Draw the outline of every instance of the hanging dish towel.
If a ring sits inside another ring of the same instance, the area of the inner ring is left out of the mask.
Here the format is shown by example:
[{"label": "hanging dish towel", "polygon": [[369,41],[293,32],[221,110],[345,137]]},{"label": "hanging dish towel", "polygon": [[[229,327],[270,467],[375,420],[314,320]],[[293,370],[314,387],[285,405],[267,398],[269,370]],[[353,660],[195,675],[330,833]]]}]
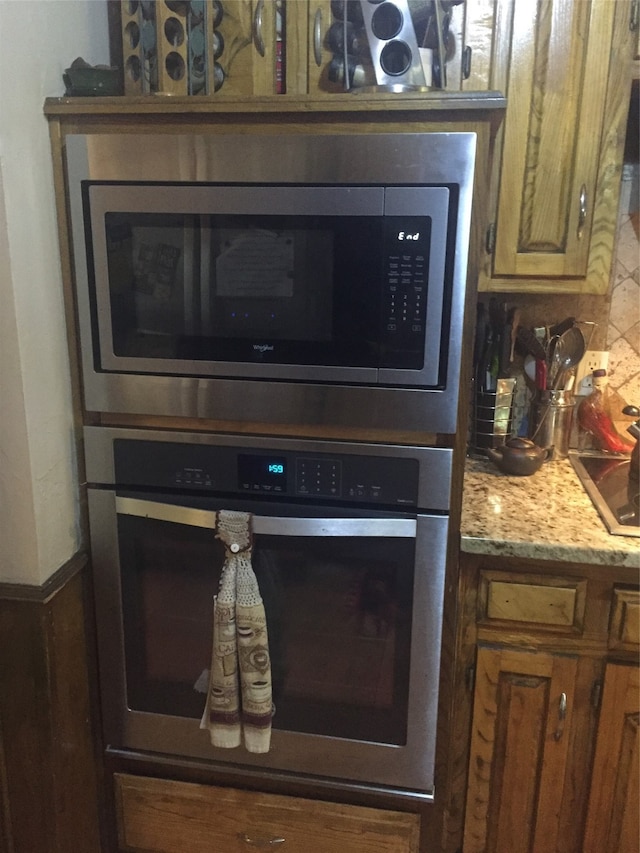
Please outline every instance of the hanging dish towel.
[{"label": "hanging dish towel", "polygon": [[200,728],[209,729],[212,744],[217,747],[233,748],[240,745],[243,734],[246,750],[255,753],[268,752],[270,746],[272,711],[271,673],[265,612],[257,581],[251,563],[251,514],[220,510],[217,514],[216,535],[225,545],[225,560],[218,594],[214,599],[212,660],[206,706]]}]

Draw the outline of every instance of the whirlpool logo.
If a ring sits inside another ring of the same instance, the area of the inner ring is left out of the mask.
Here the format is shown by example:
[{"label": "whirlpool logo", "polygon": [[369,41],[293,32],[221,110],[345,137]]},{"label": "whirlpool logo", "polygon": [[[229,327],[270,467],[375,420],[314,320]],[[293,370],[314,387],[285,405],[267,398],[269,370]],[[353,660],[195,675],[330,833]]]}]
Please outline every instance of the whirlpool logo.
[{"label": "whirlpool logo", "polygon": [[253,350],[263,354],[267,352],[274,352],[274,346],[267,344],[253,344]]}]

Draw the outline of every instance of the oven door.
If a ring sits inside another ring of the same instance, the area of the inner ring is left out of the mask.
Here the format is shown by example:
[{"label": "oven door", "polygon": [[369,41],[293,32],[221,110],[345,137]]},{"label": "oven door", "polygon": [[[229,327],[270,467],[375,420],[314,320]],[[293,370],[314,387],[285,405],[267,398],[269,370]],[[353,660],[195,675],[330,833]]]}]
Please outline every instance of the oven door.
[{"label": "oven door", "polygon": [[[98,628],[100,674],[106,741],[112,746],[327,777],[431,794],[433,779],[442,612],[448,518],[444,516],[331,510],[274,503],[175,497],[89,489],[89,503]],[[253,564],[267,613],[275,711],[270,752],[264,755],[249,754],[243,747],[227,750],[214,748],[199,724],[204,709],[211,652],[213,598],[217,590],[224,557],[222,545],[215,537],[215,509],[252,511],[254,526]]]}]

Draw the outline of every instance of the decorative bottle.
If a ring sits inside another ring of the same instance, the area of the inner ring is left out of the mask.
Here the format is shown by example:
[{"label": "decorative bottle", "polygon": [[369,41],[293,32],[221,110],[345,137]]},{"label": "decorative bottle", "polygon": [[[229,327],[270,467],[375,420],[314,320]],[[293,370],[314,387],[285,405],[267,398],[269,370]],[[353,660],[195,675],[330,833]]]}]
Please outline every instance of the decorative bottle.
[{"label": "decorative bottle", "polygon": [[591,435],[593,443],[595,449],[616,453],[626,453],[632,451],[632,444],[623,437],[617,430],[612,419],[607,398],[608,383],[606,370],[595,370],[592,375],[592,392],[580,402],[577,413],[579,427],[585,433]]}]

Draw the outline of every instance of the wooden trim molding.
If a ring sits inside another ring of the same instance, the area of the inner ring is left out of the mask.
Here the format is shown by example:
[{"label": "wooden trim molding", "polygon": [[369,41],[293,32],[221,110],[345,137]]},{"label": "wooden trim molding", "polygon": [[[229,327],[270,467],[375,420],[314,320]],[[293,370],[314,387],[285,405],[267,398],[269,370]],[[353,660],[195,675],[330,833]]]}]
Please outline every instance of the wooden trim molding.
[{"label": "wooden trim molding", "polygon": [[0,584],[0,822],[0,853],[97,853],[101,851],[98,760],[93,725],[90,667],[92,650],[87,629],[87,556],[80,554],[75,556],[41,587]]}]

